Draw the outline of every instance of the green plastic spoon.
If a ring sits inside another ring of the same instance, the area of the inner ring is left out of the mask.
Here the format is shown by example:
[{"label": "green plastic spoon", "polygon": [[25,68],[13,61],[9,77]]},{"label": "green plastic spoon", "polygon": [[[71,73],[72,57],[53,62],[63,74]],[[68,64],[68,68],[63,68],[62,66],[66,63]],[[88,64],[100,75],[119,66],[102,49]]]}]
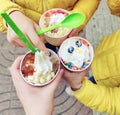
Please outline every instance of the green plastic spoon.
[{"label": "green plastic spoon", "polygon": [[71,29],[79,27],[82,23],[83,25],[83,21],[84,22],[86,18],[84,14],[78,13],[72,13],[66,17],[61,23],[57,24],[54,25],[40,30],[38,30],[35,32],[39,35],[54,29],[56,28],[63,27],[70,28]]},{"label": "green plastic spoon", "polygon": [[25,35],[17,26],[9,16],[9,14],[8,16],[6,12],[2,12],[1,14],[0,12],[1,15],[8,24],[14,31],[19,37],[26,45],[34,54],[37,50],[38,52],[38,49],[37,49],[33,46],[29,40]]}]

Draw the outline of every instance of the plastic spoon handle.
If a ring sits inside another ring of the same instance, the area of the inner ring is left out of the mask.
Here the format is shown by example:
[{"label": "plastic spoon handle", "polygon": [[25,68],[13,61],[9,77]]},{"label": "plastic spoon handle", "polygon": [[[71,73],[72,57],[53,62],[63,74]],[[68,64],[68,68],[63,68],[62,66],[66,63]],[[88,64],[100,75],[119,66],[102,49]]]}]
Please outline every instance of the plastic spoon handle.
[{"label": "plastic spoon handle", "polygon": [[2,12],[1,15],[4,19],[14,31],[26,45],[34,54],[37,50],[31,43],[25,35],[17,26],[12,20],[9,16],[9,15],[6,14],[8,13]]},{"label": "plastic spoon handle", "polygon": [[39,30],[38,30],[35,32],[39,35],[47,32],[56,28],[61,27],[61,23],[57,24],[56,24],[52,26],[50,26],[46,28]]}]

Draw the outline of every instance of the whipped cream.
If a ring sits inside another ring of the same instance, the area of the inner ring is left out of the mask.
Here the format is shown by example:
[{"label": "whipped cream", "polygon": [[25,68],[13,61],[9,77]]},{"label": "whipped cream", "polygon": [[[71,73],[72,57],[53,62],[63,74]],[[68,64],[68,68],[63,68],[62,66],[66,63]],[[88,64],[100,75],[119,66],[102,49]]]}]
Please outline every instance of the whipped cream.
[{"label": "whipped cream", "polygon": [[35,55],[35,59],[34,64],[35,68],[35,72],[39,71],[44,74],[45,74],[50,71],[52,71],[52,62],[51,62],[49,57],[42,51],[38,52],[36,52]]},{"label": "whipped cream", "polygon": [[34,71],[33,75],[28,76],[26,79],[28,82],[35,84],[43,84],[51,80],[55,75],[55,74],[52,69],[53,64],[52,63],[49,57],[46,55],[45,54],[43,51],[39,51],[41,52],[36,52],[35,55],[34,65],[33,63],[34,67]]}]

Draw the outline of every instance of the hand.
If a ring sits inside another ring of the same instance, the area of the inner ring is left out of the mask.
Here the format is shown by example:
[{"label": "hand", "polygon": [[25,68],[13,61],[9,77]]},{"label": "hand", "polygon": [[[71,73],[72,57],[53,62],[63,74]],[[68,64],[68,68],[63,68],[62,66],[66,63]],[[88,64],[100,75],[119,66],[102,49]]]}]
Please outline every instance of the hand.
[{"label": "hand", "polygon": [[51,83],[50,84],[43,87],[35,87],[28,84],[23,80],[20,74],[20,70],[19,66],[22,57],[20,57],[15,60],[15,61],[12,65],[10,69],[10,70],[12,77],[13,82],[16,89],[17,94],[20,100],[23,105],[24,108],[27,115],[51,115],[53,110],[54,95],[55,91],[56,90],[61,77],[63,73],[63,70],[60,71],[56,79]]},{"label": "hand", "polygon": [[[10,14],[9,15],[16,24],[23,32],[28,38],[34,46],[42,50],[46,53],[48,53],[48,49],[45,47],[44,42],[43,35],[39,36],[36,34],[36,30],[41,28],[33,21],[29,18],[27,17],[22,13],[18,11],[15,11]],[[7,34],[7,38],[9,42],[17,46],[21,47],[25,47],[25,45],[19,38],[16,34],[9,26],[8,24]]]},{"label": "hand", "polygon": [[62,68],[64,68],[64,73],[63,77],[68,83],[73,90],[79,89],[81,85],[83,78],[87,77],[88,75],[87,76],[89,69],[90,71],[90,67],[85,70],[86,71],[80,72],[72,72],[66,69],[61,65]]},{"label": "hand", "polygon": [[78,34],[79,34],[77,29],[73,29],[67,37],[70,38],[68,37],[78,36]]},{"label": "hand", "polygon": [[61,45],[64,40],[69,39],[69,38],[74,36],[78,36],[78,30],[77,29],[73,29],[69,34],[70,35],[66,35],[68,36],[64,38],[65,39],[61,41],[58,45],[59,47]]}]

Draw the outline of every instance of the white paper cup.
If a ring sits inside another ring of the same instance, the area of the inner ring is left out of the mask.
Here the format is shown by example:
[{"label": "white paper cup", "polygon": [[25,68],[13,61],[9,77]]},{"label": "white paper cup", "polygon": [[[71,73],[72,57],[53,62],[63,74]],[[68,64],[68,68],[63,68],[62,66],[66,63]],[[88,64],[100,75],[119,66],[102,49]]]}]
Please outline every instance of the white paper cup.
[{"label": "white paper cup", "polygon": [[[53,74],[53,77],[51,78],[47,76],[43,77],[45,78],[40,79],[41,76],[43,76],[43,74],[40,74],[39,78],[38,76],[36,76],[37,80],[37,82],[35,82],[35,77],[34,79],[34,83],[33,80],[33,74],[35,71],[35,70],[34,66],[30,66],[35,64],[34,63],[35,54],[31,53],[31,51],[30,51],[26,53],[21,61],[20,66],[20,72],[23,79],[29,84],[33,86],[44,86],[50,83],[55,79],[57,75],[60,70],[60,61],[58,56],[55,52],[50,49],[49,48],[50,55],[50,59],[53,65],[52,66],[52,67],[54,74],[52,72],[49,74]],[[45,81],[42,83],[40,82],[38,83],[39,80]],[[29,75],[29,80],[28,78]]]},{"label": "white paper cup", "polygon": [[93,59],[94,53],[92,45],[85,39],[81,37],[77,36],[76,37],[72,37],[65,40],[61,45],[58,52],[59,57],[62,64],[65,68],[71,71],[76,72],[81,72],[85,70],[89,67],[90,67],[91,64]]},{"label": "white paper cup", "polygon": [[[45,12],[41,17],[39,21],[39,25],[41,29],[45,28],[52,25],[59,23],[68,15],[69,15],[69,12],[66,10],[59,8],[53,8],[55,9],[51,9]],[[70,33],[72,29],[66,28],[65,27],[61,27],[56,29],[55,29],[46,33],[44,33],[45,38],[47,42],[51,44],[51,45],[58,46],[62,43],[69,34]]]}]

